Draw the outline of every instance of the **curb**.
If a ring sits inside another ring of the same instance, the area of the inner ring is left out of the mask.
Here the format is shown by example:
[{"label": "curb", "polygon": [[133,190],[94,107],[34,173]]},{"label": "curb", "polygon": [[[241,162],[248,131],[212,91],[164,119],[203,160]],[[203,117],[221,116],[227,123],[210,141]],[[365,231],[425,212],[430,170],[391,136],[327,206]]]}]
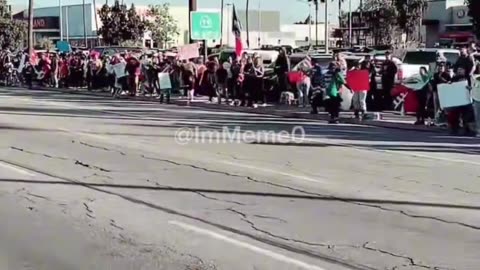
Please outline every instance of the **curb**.
[{"label": "curb", "polygon": [[[315,115],[293,112],[288,112],[284,113],[282,112],[265,110],[264,108],[258,108],[254,110],[248,108],[238,107],[224,107],[217,104],[191,103],[190,107],[196,107],[212,109],[222,111],[230,111],[260,114],[283,117],[288,118],[303,119],[324,121],[328,121],[328,116],[324,115]],[[374,120],[367,120],[359,121],[352,118],[340,117],[339,122],[346,124],[352,124],[377,127],[392,129],[424,132],[445,133],[447,129],[439,127],[421,126],[416,126],[412,124],[402,123],[396,123]],[[44,88],[34,88],[33,90],[51,91],[89,96],[95,96],[109,98],[113,97],[107,92],[100,92],[80,90],[61,89],[49,88]],[[136,101],[159,103],[159,102],[148,97],[137,96],[133,98],[128,96],[123,99],[130,99]],[[187,102],[173,99],[171,100],[171,104],[179,106],[185,106]]]}]

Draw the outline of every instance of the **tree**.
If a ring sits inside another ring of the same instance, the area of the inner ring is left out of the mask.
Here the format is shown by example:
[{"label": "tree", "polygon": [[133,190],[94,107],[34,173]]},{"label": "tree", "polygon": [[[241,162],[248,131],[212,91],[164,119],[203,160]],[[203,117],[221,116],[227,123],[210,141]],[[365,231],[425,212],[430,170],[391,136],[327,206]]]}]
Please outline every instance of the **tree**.
[{"label": "tree", "polygon": [[397,17],[397,25],[407,36],[407,41],[415,40],[415,36],[411,34],[413,34],[417,31],[419,26],[421,25],[421,21],[423,16],[423,12],[427,5],[427,0],[394,0],[394,4]]},{"label": "tree", "polygon": [[25,46],[27,37],[27,26],[26,22],[18,20],[13,20],[12,15],[10,9],[5,0],[0,0],[0,47],[3,47],[5,44],[11,48],[22,48]]},{"label": "tree", "polygon": [[375,45],[389,45],[395,38],[396,28],[395,26],[396,22],[396,18],[395,16],[396,12],[392,0],[367,0],[364,5],[363,8],[364,13],[363,13],[365,21],[369,27],[373,37]]},{"label": "tree", "polygon": [[146,21],[141,19],[139,15],[136,12],[135,6],[132,4],[131,8],[127,9],[126,5],[120,4],[118,0],[116,0],[111,8],[108,4],[103,5],[99,12],[99,16],[103,26],[98,30],[103,39],[104,43],[111,45],[119,45],[123,42],[130,40],[138,40],[142,38],[146,28]]},{"label": "tree", "polygon": [[472,19],[472,23],[474,27],[474,33],[475,31],[477,37],[480,38],[480,1],[476,0],[466,0],[469,10],[468,14]]},{"label": "tree", "polygon": [[169,4],[166,3],[162,5],[150,5],[148,15],[151,19],[149,20],[148,27],[152,34],[152,39],[159,44],[163,44],[164,46],[168,43],[174,40],[179,34],[179,30],[177,24],[177,22],[171,14],[170,15]]}]

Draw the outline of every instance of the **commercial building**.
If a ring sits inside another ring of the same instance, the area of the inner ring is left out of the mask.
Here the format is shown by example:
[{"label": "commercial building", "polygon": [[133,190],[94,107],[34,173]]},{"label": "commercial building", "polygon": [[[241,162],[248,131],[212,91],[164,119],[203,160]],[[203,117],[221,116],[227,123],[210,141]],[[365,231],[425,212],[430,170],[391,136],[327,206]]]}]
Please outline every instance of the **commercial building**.
[{"label": "commercial building", "polygon": [[473,32],[473,26],[471,21],[471,17],[468,16],[468,7],[464,5],[464,1],[454,0],[439,0],[435,1],[429,1],[428,6],[423,19],[423,24],[426,28],[426,45],[429,47],[433,46],[438,43],[442,45],[451,46],[459,46],[467,44],[475,39]]},{"label": "commercial building", "polygon": [[[84,46],[84,40],[87,39],[87,46],[95,46],[100,42],[102,37],[98,38],[97,31],[102,25],[101,21],[98,16],[99,4],[96,8],[91,4],[83,5],[63,5],[61,16],[59,6],[46,7],[34,9],[34,39],[38,41],[43,38],[48,38],[55,42],[61,39],[69,41],[72,46]],[[306,45],[310,43],[315,44],[316,28],[314,24],[293,24],[281,25],[280,11],[258,10],[250,10],[248,16],[248,24],[250,48],[256,48],[265,45],[284,45],[299,46]],[[172,42],[166,45],[167,47],[183,45],[189,43],[189,11],[187,6],[170,6],[170,14],[175,18],[179,31],[179,35],[172,38]],[[233,8],[232,4],[226,4],[223,11],[223,34],[221,39],[208,41],[209,46],[221,44],[235,46],[235,39],[231,30],[232,26]],[[236,10],[243,27],[242,38],[247,41],[247,13],[243,10]],[[323,23],[318,23],[318,34],[319,44],[324,44],[324,34],[325,28]],[[137,13],[143,18],[148,19],[148,6],[136,6]],[[13,18],[27,20],[28,14],[26,9],[15,14]],[[147,31],[142,39],[144,44],[154,44],[151,40],[151,33]],[[221,12],[221,9],[200,9],[198,11]]]}]

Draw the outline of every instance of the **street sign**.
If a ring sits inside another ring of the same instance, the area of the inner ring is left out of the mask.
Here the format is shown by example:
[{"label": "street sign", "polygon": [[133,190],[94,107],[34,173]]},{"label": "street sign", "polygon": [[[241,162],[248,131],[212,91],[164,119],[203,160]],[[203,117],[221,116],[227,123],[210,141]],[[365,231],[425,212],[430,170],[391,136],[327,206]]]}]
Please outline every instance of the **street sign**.
[{"label": "street sign", "polygon": [[220,13],[216,12],[200,12],[192,11],[190,15],[191,17],[191,40],[213,40],[220,39],[222,34],[221,23],[221,17]]}]

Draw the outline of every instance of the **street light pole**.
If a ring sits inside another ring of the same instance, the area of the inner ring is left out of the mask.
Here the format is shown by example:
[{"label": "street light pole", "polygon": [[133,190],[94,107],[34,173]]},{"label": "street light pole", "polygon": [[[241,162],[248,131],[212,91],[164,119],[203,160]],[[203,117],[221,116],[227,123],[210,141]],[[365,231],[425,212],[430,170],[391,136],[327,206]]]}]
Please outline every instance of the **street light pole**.
[{"label": "street light pole", "polygon": [[221,32],[220,43],[220,47],[224,46],[223,45],[224,26],[224,0],[221,0]]},{"label": "street light pole", "polygon": [[246,41],[247,45],[247,48],[250,48],[249,30],[249,0],[246,0],[246,27],[247,37]]},{"label": "street light pole", "polygon": [[60,41],[63,41],[63,15],[62,0],[59,0],[59,19],[60,35]]},{"label": "street light pole", "polygon": [[33,20],[34,12],[33,10],[34,0],[29,0],[28,19],[28,52],[30,57],[30,61],[32,61],[32,59],[31,57],[34,52],[33,49],[34,40],[33,29]]},{"label": "street light pole", "polygon": [[328,14],[329,16],[328,9],[328,4],[329,0],[326,0],[325,3],[325,26],[324,24],[325,31],[324,29],[325,37],[325,53],[328,53],[329,49],[329,23]]},{"label": "street light pole", "polygon": [[192,32],[191,23],[191,12],[197,10],[197,0],[189,0],[189,12],[188,16],[189,20],[189,33],[188,31],[189,37],[189,43],[191,44],[195,42],[193,41],[191,37],[192,35],[191,30]]},{"label": "street light pole", "polygon": [[318,31],[318,19],[319,7],[318,0],[315,0],[314,5],[315,3],[315,10],[316,8],[315,13],[316,18],[315,21],[315,30],[316,46],[320,45],[319,44]]},{"label": "street light pole", "polygon": [[352,0],[349,0],[349,46],[352,47],[352,41],[353,43],[352,36]]},{"label": "street light pole", "polygon": [[83,21],[83,25],[84,39],[85,47],[88,47],[87,35],[86,28],[85,7],[85,0],[83,0],[82,12],[83,14],[82,13]]}]

